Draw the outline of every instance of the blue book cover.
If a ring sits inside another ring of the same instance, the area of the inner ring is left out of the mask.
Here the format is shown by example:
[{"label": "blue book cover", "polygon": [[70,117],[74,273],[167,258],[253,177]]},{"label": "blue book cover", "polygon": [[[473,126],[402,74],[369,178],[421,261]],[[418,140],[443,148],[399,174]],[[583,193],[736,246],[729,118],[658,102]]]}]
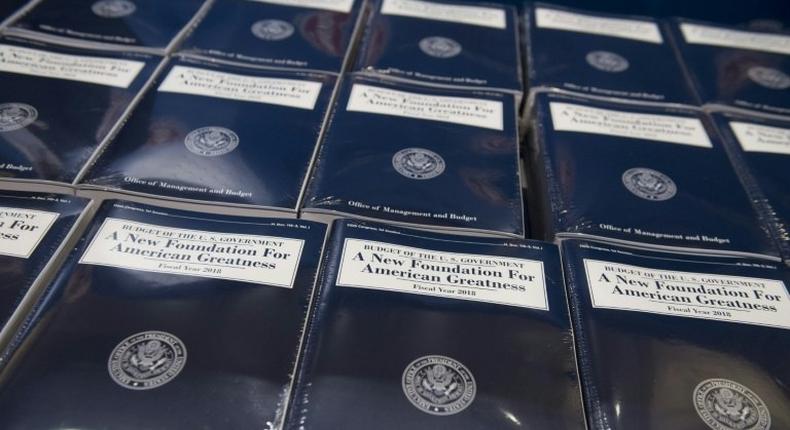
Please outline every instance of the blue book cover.
[{"label": "blue book cover", "polygon": [[348,79],[340,92],[326,132],[306,194],[302,217],[323,221],[346,216],[374,219],[423,228],[477,235],[524,236],[515,107],[512,95],[500,93],[456,91],[398,84],[359,76]]},{"label": "blue book cover", "polygon": [[713,125],[705,115],[690,109],[664,109],[587,100],[571,96],[543,93],[536,97],[530,138],[534,204],[528,206],[537,212],[531,218],[539,235],[547,239],[583,236],[612,241],[636,243],[644,246],[716,254],[746,255],[777,260],[778,254],[766,226],[761,220],[732,165]]},{"label": "blue book cover", "polygon": [[584,420],[571,331],[558,251],[555,245],[536,241],[473,238],[429,233],[349,220],[335,221],[325,256],[305,348],[286,428],[315,430],[482,429],[582,429]]},{"label": "blue book cover", "polygon": [[347,55],[351,49],[362,12],[361,0],[218,0],[181,46],[180,51],[193,55],[206,56],[222,60],[278,68],[288,68],[340,73]]},{"label": "blue book cover", "polygon": [[205,0],[42,0],[31,9],[11,23],[9,32],[31,38],[73,45],[117,45],[116,48],[129,50],[168,51],[177,43],[180,36],[185,32],[204,6]]},{"label": "blue book cover", "polygon": [[94,195],[121,193],[130,199],[147,201],[155,198],[165,205],[238,214],[295,216],[336,79],[333,75],[299,72],[289,73],[231,66],[196,59],[176,58],[166,67],[124,126],[92,167],[80,186],[84,193]]},{"label": "blue book cover", "polygon": [[653,18],[595,13],[546,4],[536,3],[525,14],[528,83],[531,91],[541,90],[546,91],[556,90],[576,92],[596,97],[614,98],[647,103],[661,103],[695,105],[699,103],[691,88],[669,40],[659,21]]},{"label": "blue book cover", "polygon": [[137,94],[145,87],[162,58],[153,55],[137,53],[120,53],[60,47],[4,37],[0,42],[0,129],[0,182],[4,188],[67,192],[82,170],[133,106]]},{"label": "blue book cover", "polygon": [[0,366],[4,359],[4,350],[19,324],[49,278],[62,260],[59,255],[68,252],[67,247],[73,241],[73,237],[88,204],[87,200],[74,197],[45,194],[2,191],[0,195],[0,271],[3,281],[0,285]]},{"label": "blue book cover", "polygon": [[762,214],[769,223],[785,260],[790,264],[790,121],[780,121],[754,116],[748,116],[735,113],[720,113],[712,115],[742,177],[746,184],[752,198],[762,210]]},{"label": "blue book cover", "polygon": [[562,252],[589,430],[669,429],[774,430],[790,428],[790,327],[790,274],[781,264],[758,260],[693,256],[654,252],[576,240],[563,242]]},{"label": "blue book cover", "polygon": [[404,0],[377,0],[372,5],[372,11],[358,56],[356,69],[368,73],[379,74],[421,83],[446,86],[486,88],[513,92],[520,96],[522,90],[517,17],[515,8],[501,4],[480,2]]},{"label": "blue book cover", "polygon": [[35,308],[15,342],[15,351],[0,373],[0,429],[100,428],[111,429],[279,429],[288,400],[326,229],[322,224],[294,220],[241,218],[171,210],[120,201],[106,201]]},{"label": "blue book cover", "polygon": [[699,97],[705,104],[751,110],[772,114],[790,115],[790,32],[766,31],[725,26],[681,19],[670,22],[675,44]]}]

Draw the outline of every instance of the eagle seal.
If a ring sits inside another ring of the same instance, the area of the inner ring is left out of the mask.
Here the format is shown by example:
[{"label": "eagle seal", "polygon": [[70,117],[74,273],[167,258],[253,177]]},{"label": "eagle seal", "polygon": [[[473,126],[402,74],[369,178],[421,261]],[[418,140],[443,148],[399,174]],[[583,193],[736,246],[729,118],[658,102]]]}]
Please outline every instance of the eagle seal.
[{"label": "eagle seal", "polygon": [[197,155],[212,157],[226,154],[234,150],[238,145],[240,140],[238,135],[231,130],[223,127],[209,126],[211,127],[202,127],[194,130],[187,134],[184,141],[185,145],[189,151]]},{"label": "eagle seal", "polygon": [[695,389],[693,395],[694,406],[701,419],[713,430],[766,430],[770,429],[771,419],[769,411],[762,399],[750,389],[736,382],[725,379],[717,378],[702,381]]},{"label": "eagle seal", "polygon": [[126,0],[101,0],[94,3],[91,9],[95,15],[105,18],[121,18],[130,15],[136,11],[136,5],[130,1]]},{"label": "eagle seal", "polygon": [[266,19],[254,23],[251,28],[251,31],[257,38],[268,41],[276,41],[283,40],[291,36],[295,30],[293,25],[285,21],[273,19]]},{"label": "eagle seal", "polygon": [[790,77],[781,70],[759,66],[750,68],[747,72],[748,77],[754,82],[766,88],[776,90],[782,90],[790,88]]},{"label": "eagle seal", "polygon": [[677,187],[673,180],[668,176],[658,171],[647,168],[638,167],[629,169],[622,174],[622,181],[625,187],[633,194],[644,199],[654,201],[662,201],[670,199],[676,195],[677,191]]},{"label": "eagle seal", "polygon": [[438,36],[430,36],[432,37],[427,37],[420,40],[419,45],[420,49],[426,54],[433,57],[443,59],[455,57],[462,52],[462,46],[454,40],[449,38]]},{"label": "eagle seal", "polygon": [[34,122],[38,117],[38,111],[33,106],[22,103],[4,103],[0,105],[0,132],[7,132],[21,129]]},{"label": "eagle seal", "polygon": [[445,169],[445,161],[440,155],[427,149],[414,147],[403,149],[394,154],[392,160],[392,164],[396,171],[407,178],[421,180],[431,179],[436,177],[443,173]]},{"label": "eagle seal", "polygon": [[607,51],[592,51],[587,54],[585,58],[588,64],[598,70],[611,73],[617,73],[622,72],[628,69],[630,65],[626,58],[618,54]]},{"label": "eagle seal", "polygon": [[439,355],[429,355],[417,359],[410,363],[403,372],[402,381],[403,392],[409,401],[418,409],[429,414],[442,416],[453,415],[462,411],[472,403],[476,394],[476,382],[470,370],[461,363],[452,358]]},{"label": "eagle seal", "polygon": [[160,331],[146,331],[129,336],[121,342],[113,349],[108,362],[108,368],[111,378],[122,387],[133,390],[146,390],[156,388],[169,382],[180,373],[186,362],[187,352],[184,343],[174,335]]}]

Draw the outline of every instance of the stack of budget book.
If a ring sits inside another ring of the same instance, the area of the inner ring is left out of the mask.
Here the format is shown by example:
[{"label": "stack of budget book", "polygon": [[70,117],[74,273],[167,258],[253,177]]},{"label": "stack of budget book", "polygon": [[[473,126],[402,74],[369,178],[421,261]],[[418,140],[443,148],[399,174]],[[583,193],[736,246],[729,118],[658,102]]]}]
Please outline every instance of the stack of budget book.
[{"label": "stack of budget book", "polygon": [[32,0],[0,5],[0,266],[7,279],[0,288],[0,429],[267,429],[274,430],[519,429],[610,429],[790,430],[790,51],[790,33],[675,18],[613,15],[536,2],[517,7],[487,1],[447,0]]}]

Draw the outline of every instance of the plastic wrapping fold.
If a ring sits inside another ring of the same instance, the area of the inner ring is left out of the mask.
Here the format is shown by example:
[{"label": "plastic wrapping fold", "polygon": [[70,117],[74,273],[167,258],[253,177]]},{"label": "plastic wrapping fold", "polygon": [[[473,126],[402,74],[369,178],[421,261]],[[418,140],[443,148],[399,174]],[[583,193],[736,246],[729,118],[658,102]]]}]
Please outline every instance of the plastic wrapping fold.
[{"label": "plastic wrapping fold", "polygon": [[12,19],[23,9],[21,8],[27,7],[30,1],[26,0],[10,0],[3,2],[0,6],[0,28],[4,27]]}]

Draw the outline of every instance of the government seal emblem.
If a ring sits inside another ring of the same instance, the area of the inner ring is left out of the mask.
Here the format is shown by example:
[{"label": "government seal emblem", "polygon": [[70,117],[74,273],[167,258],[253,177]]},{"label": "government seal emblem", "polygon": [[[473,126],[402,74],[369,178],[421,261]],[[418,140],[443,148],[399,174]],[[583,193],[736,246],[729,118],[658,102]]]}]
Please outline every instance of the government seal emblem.
[{"label": "government seal emblem", "polygon": [[790,77],[780,70],[764,67],[758,67],[751,67],[747,72],[748,77],[757,84],[770,89],[779,90],[790,88]]},{"label": "government seal emblem", "polygon": [[407,366],[402,377],[402,386],[404,394],[413,405],[424,412],[435,415],[445,416],[459,413],[472,403],[476,394],[476,382],[470,370],[458,361],[448,357],[437,355],[431,355],[416,359]]},{"label": "government seal emblem", "polygon": [[105,18],[121,18],[130,15],[136,11],[136,5],[130,1],[126,0],[101,0],[96,2],[92,6],[92,12],[98,16]]},{"label": "government seal emblem", "polygon": [[673,180],[666,175],[658,171],[647,168],[632,168],[623,173],[622,177],[622,181],[625,187],[633,194],[643,199],[655,201],[662,201],[670,199],[675,196],[677,192],[677,188]]},{"label": "government seal emblem", "polygon": [[393,156],[392,161],[393,166],[398,173],[408,178],[421,180],[430,179],[438,176],[444,172],[445,168],[445,163],[442,157],[433,151],[421,148],[407,148],[399,151]]},{"label": "government seal emblem", "polygon": [[268,41],[277,41],[285,39],[291,36],[294,32],[294,26],[285,21],[272,19],[268,19],[255,22],[251,27],[251,31],[257,38]]},{"label": "government seal emblem", "polygon": [[708,379],[700,383],[695,389],[693,395],[694,406],[701,419],[713,430],[769,430],[771,422],[771,417],[768,409],[760,397],[748,388],[736,382],[725,379]]},{"label": "government seal emblem", "polygon": [[449,38],[437,36],[433,36],[431,37],[427,37],[420,40],[419,45],[420,49],[426,54],[433,57],[444,59],[454,57],[462,52],[462,48],[460,44],[454,40]]},{"label": "government seal emblem", "polygon": [[226,154],[234,150],[239,145],[239,138],[237,134],[231,130],[223,127],[218,127],[213,126],[209,127],[204,127],[196,129],[187,134],[185,138],[185,145],[189,151],[195,154],[203,156],[217,156]]},{"label": "government seal emblem", "polygon": [[156,388],[169,382],[179,374],[185,365],[187,356],[186,348],[182,341],[172,334],[159,331],[146,331],[129,336],[116,346],[112,352],[108,364],[108,368],[111,378],[118,384],[125,388],[133,390],[146,390]]},{"label": "government seal emblem", "polygon": [[623,72],[629,68],[629,63],[625,58],[618,54],[606,51],[592,51],[587,54],[585,58],[588,64],[598,70],[606,72],[615,73]]},{"label": "government seal emblem", "polygon": [[6,132],[21,129],[34,122],[38,116],[38,112],[33,106],[22,103],[4,103],[0,105],[0,132]]}]

